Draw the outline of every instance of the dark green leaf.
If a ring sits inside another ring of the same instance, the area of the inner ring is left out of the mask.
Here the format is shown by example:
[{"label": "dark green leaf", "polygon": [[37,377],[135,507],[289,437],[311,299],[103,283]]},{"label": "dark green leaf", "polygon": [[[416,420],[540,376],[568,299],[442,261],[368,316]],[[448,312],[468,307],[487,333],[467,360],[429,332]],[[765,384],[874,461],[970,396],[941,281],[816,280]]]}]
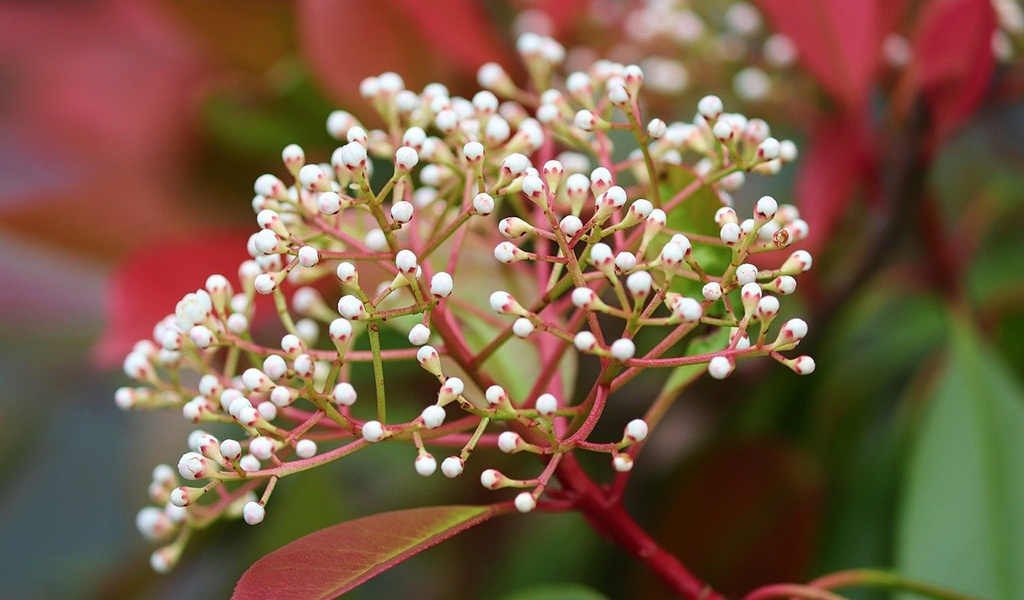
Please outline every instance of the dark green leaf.
[{"label": "dark green leaf", "polygon": [[924,415],[912,455],[898,530],[897,563],[903,575],[930,581],[990,598],[1024,598],[1024,519],[1024,403],[1024,392],[995,356],[984,347],[971,327],[960,322],[955,328],[945,370]]}]

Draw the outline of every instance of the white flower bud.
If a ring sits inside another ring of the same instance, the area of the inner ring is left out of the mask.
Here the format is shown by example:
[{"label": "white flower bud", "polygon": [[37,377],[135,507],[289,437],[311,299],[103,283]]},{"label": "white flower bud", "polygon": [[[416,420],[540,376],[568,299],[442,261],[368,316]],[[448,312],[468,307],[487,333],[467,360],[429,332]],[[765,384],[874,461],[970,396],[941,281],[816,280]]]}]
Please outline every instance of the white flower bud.
[{"label": "white flower bud", "polygon": [[812,357],[804,355],[794,359],[791,365],[790,365],[794,372],[801,375],[807,375],[813,373],[816,367],[816,363]]},{"label": "white flower bud", "polygon": [[222,456],[229,461],[236,461],[241,457],[242,451],[240,443],[233,439],[226,439],[220,443],[220,451]]},{"label": "white flower bud", "polygon": [[357,125],[356,119],[349,113],[345,111],[337,110],[330,113],[327,120],[327,130],[330,135],[338,140],[345,139],[349,129]]},{"label": "white flower bud", "polygon": [[433,296],[440,298],[444,298],[449,296],[453,289],[453,280],[450,274],[443,272],[438,272],[432,277],[430,285],[430,291]]},{"label": "white flower bud", "polygon": [[249,452],[258,459],[262,461],[269,460],[274,453],[275,449],[275,444],[273,439],[264,436],[260,436],[251,440],[249,444]]},{"label": "white flower bud", "polygon": [[501,291],[497,291],[492,293],[489,299],[489,303],[493,311],[500,314],[516,314],[523,316],[524,310],[512,295],[507,292]]},{"label": "white flower bud", "polygon": [[446,416],[445,410],[443,407],[436,405],[430,405],[423,410],[420,415],[423,421],[424,425],[427,429],[433,429],[439,427],[443,423]]},{"label": "white flower bud", "polygon": [[744,263],[737,267],[735,274],[736,280],[741,286],[756,281],[758,272],[757,266],[749,263]]},{"label": "white flower bud", "polygon": [[287,199],[287,188],[281,180],[275,176],[270,174],[264,174],[257,178],[254,184],[254,190],[256,194],[269,198],[281,200]]},{"label": "white flower bud", "polygon": [[516,496],[514,503],[517,510],[521,513],[528,513],[534,510],[536,507],[537,502],[530,492],[522,492]]},{"label": "white flower bud", "polygon": [[299,458],[306,459],[315,456],[317,452],[317,445],[315,441],[307,439],[302,439],[297,442],[295,448],[296,454]]},{"label": "white flower bud", "polygon": [[730,375],[734,367],[732,362],[729,358],[722,356],[714,356],[709,363],[708,368],[709,374],[714,378],[719,380],[724,379]]},{"label": "white flower bud", "polygon": [[497,489],[504,479],[503,475],[498,471],[494,469],[487,469],[482,472],[480,478],[481,485],[485,488],[490,489]]},{"label": "white flower bud", "polygon": [[759,302],[757,308],[757,316],[763,321],[769,321],[775,317],[779,312],[780,306],[778,299],[773,296],[763,296]]},{"label": "white flower bud", "polygon": [[486,193],[478,193],[473,200],[473,209],[476,214],[483,215],[489,215],[494,209],[494,200],[492,196]]},{"label": "white flower bud", "polygon": [[629,472],[633,467],[634,462],[631,455],[619,453],[614,455],[612,460],[613,468],[616,472],[622,473]]},{"label": "white flower bud", "polygon": [[325,215],[334,215],[341,211],[341,199],[340,195],[332,191],[331,191],[320,194],[317,201],[319,211]]},{"label": "white flower bud", "polygon": [[582,109],[576,113],[573,121],[576,128],[585,131],[593,131],[597,123],[597,118],[590,110]]},{"label": "white flower bud", "polygon": [[779,158],[785,163],[790,163],[796,160],[798,154],[798,150],[794,142],[790,140],[784,140],[780,142],[780,153]]},{"label": "white flower bud", "polygon": [[576,236],[583,227],[582,221],[577,217],[573,215],[569,215],[560,220],[559,227],[564,234],[570,238]]},{"label": "white flower bud", "polygon": [[314,246],[307,245],[301,247],[298,252],[299,263],[304,267],[310,268],[316,265],[319,261],[320,257],[319,252]]},{"label": "white flower bud", "polygon": [[479,163],[483,158],[485,153],[483,145],[479,142],[475,141],[471,141],[464,145],[463,150],[463,157],[470,163]]},{"label": "white flower bud", "polygon": [[780,270],[785,274],[795,274],[808,271],[812,265],[812,256],[806,250],[797,250],[791,254],[789,258],[785,261]]},{"label": "white flower bud", "polygon": [[391,218],[397,223],[404,224],[409,222],[412,218],[414,212],[414,208],[412,204],[406,201],[398,201],[393,204],[390,210]]},{"label": "white flower bud", "polygon": [[497,442],[499,450],[505,453],[513,453],[519,451],[523,443],[521,436],[517,433],[510,431],[505,431],[500,434]]},{"label": "white flower bud", "polygon": [[395,264],[399,271],[407,275],[415,274],[418,264],[416,254],[407,249],[402,249],[396,255]]},{"label": "white flower bud", "polygon": [[634,342],[628,339],[622,338],[613,342],[610,348],[611,355],[616,359],[624,362],[634,357],[636,349]]},{"label": "white flower bud", "polygon": [[493,254],[498,261],[505,264],[509,264],[524,259],[527,255],[510,242],[506,241],[498,244],[495,248]]},{"label": "white flower bud", "polygon": [[416,346],[421,346],[427,343],[431,333],[429,328],[421,323],[420,323],[413,326],[408,335],[409,342]]},{"label": "white flower bud", "polygon": [[624,431],[624,437],[633,443],[638,443],[644,441],[648,435],[649,431],[647,423],[640,419],[635,419],[626,424]]},{"label": "white flower bud", "polygon": [[798,342],[804,338],[809,330],[807,324],[803,319],[795,318],[786,322],[780,331],[776,344],[786,344]]},{"label": "white flower bud", "polygon": [[508,401],[508,393],[500,386],[496,385],[492,385],[485,391],[485,397],[489,405],[495,406]]},{"label": "white flower bud", "polygon": [[500,115],[495,114],[488,119],[484,130],[484,136],[486,141],[490,144],[495,146],[502,144],[509,139],[511,131],[508,121]]},{"label": "white flower bud", "polygon": [[705,118],[708,122],[712,122],[716,121],[724,109],[722,101],[718,96],[709,95],[703,97],[698,103],[698,111],[701,116]]},{"label": "white flower bud", "polygon": [[628,276],[626,282],[627,287],[632,295],[639,299],[645,298],[650,293],[653,282],[651,275],[646,271],[638,271]]},{"label": "white flower bud", "polygon": [[544,196],[544,181],[539,176],[533,175],[527,175],[522,182],[522,189],[525,195],[534,201],[542,199]]},{"label": "white flower bud", "polygon": [[355,267],[352,263],[346,262],[341,262],[336,269],[337,278],[344,283],[354,283],[357,278],[357,272]]},{"label": "white flower bud", "polygon": [[357,393],[353,386],[347,382],[343,382],[336,384],[332,391],[332,398],[335,403],[342,406],[350,406],[354,404],[357,398]]},{"label": "white flower bud", "polygon": [[312,358],[307,354],[299,354],[293,361],[293,369],[298,377],[303,378],[311,378],[315,373],[315,364]]},{"label": "white flower bud", "polygon": [[188,452],[183,455],[178,463],[178,472],[184,479],[191,480],[199,480],[207,477],[214,472],[206,458],[197,452]]},{"label": "white flower bud", "polygon": [[773,283],[778,293],[784,295],[788,295],[793,293],[796,289],[797,284],[795,279],[791,276],[786,275],[776,278]]},{"label": "white flower bud", "polygon": [[261,503],[254,501],[248,501],[243,508],[243,518],[246,523],[250,525],[256,525],[262,522],[265,517],[265,508]]},{"label": "white flower bud", "polygon": [[287,373],[288,368],[284,359],[278,355],[270,355],[263,361],[263,371],[272,381],[277,381]]},{"label": "white flower bud", "polygon": [[735,244],[739,241],[741,232],[739,225],[733,222],[728,222],[721,228],[720,235],[720,239],[725,243],[730,246]]},{"label": "white flower bud", "polygon": [[574,344],[579,351],[584,352],[592,352],[597,346],[597,341],[595,336],[591,332],[583,331],[576,334],[574,338]]},{"label": "white flower bud", "polygon": [[338,342],[346,342],[351,338],[353,331],[351,323],[347,320],[343,318],[339,318],[332,321],[329,327],[329,334],[333,341]]},{"label": "white flower bud", "polygon": [[535,404],[536,409],[541,416],[548,417],[553,416],[558,409],[558,402],[556,396],[546,393],[538,397]]},{"label": "white flower bud", "polygon": [[570,299],[577,308],[588,309],[598,302],[598,298],[596,292],[589,288],[582,287],[574,289]]},{"label": "white flower bud", "polygon": [[415,167],[420,159],[415,149],[404,146],[396,150],[394,159],[396,168],[399,171],[408,171]]},{"label": "white flower bud", "polygon": [[414,462],[415,469],[418,474],[424,477],[428,477],[436,471],[437,467],[436,459],[430,453],[425,453],[417,456]]},{"label": "white flower bud", "polygon": [[733,139],[735,132],[732,126],[724,120],[717,121],[711,130],[716,139],[723,143],[728,142]]},{"label": "white flower bud", "polygon": [[353,295],[346,295],[339,299],[338,306],[338,312],[345,318],[349,320],[357,320],[365,315],[365,308],[361,300]]},{"label": "white flower bud", "polygon": [[436,349],[428,345],[424,345],[417,351],[417,360],[424,369],[436,376],[442,375],[440,360]]},{"label": "white flower bud", "polygon": [[441,469],[442,473],[447,477],[453,479],[462,474],[464,467],[464,462],[459,456],[449,456],[442,462]]},{"label": "white flower bud", "polygon": [[512,328],[513,334],[520,338],[527,338],[534,332],[535,328],[534,324],[528,318],[520,317],[514,321]]},{"label": "white flower bud", "polygon": [[373,443],[383,440],[386,434],[383,426],[379,421],[371,420],[364,423],[361,429],[361,434],[364,440]]},{"label": "white flower bud", "polygon": [[331,179],[327,172],[318,165],[314,164],[307,164],[301,168],[299,175],[299,179],[302,186],[310,190],[322,192],[331,191]]},{"label": "white flower bud", "polygon": [[504,159],[502,163],[502,172],[514,179],[525,173],[530,166],[530,161],[526,156],[520,153],[513,153]]},{"label": "white flower bud", "polygon": [[358,171],[366,168],[367,164],[367,157],[366,148],[361,144],[357,142],[350,142],[340,148],[340,156],[343,163],[349,171]]},{"label": "white flower bud", "polygon": [[711,282],[703,286],[702,291],[702,295],[706,300],[714,302],[721,298],[723,294],[723,287],[717,282]]}]

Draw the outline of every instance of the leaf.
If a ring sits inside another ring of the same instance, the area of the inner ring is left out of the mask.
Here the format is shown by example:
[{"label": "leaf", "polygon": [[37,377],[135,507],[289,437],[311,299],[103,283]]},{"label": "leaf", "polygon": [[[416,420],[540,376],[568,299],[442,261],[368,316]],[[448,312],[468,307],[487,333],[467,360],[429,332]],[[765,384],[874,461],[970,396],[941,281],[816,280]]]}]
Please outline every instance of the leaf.
[{"label": "leaf", "polygon": [[457,94],[461,84],[473,82],[477,67],[488,61],[511,63],[511,52],[500,41],[500,34],[487,17],[480,4],[469,0],[452,0],[430,3],[417,0],[385,0],[377,2],[365,2],[353,0],[302,0],[298,5],[298,22],[303,34],[300,38],[302,49],[312,69],[329,92],[346,106],[365,106],[357,91],[362,78],[388,71],[398,72],[405,79],[408,89],[418,89],[431,81],[442,80]]},{"label": "leaf", "polygon": [[865,167],[870,155],[867,142],[856,122],[841,118],[835,118],[818,123],[813,131],[797,179],[795,192],[802,218],[811,225],[809,235],[804,245],[813,254],[825,244],[854,200],[856,190],[865,173]]},{"label": "leaf", "polygon": [[849,113],[860,114],[865,108],[878,66],[883,33],[883,29],[892,18],[889,10],[881,11],[878,5],[882,0],[759,0],[758,4],[766,14],[776,30],[792,39],[798,50],[801,61],[827,93]]},{"label": "leaf", "polygon": [[1024,598],[1024,527],[1024,401],[1024,391],[990,350],[983,345],[970,325],[957,321],[943,374],[920,423],[910,460],[897,533],[897,564],[902,574],[991,598]]},{"label": "leaf", "polygon": [[[151,337],[154,325],[166,315],[174,312],[177,301],[185,294],[203,286],[208,276],[219,272],[235,282],[239,263],[248,258],[245,245],[249,234],[239,231],[207,231],[194,233],[192,238],[172,240],[146,248],[134,254],[116,268],[108,283],[107,304],[107,329],[92,353],[96,362],[103,366],[111,366],[118,363],[139,339]],[[266,310],[258,310],[256,314],[267,314]]]},{"label": "leaf", "polygon": [[[717,238],[720,232],[714,220],[715,212],[723,206],[723,202],[709,186],[703,186],[668,213],[666,227],[671,230],[698,234]],[[693,243],[693,256],[707,272],[721,273],[731,260],[731,253],[727,248],[700,243]],[[662,198],[669,199],[697,179],[695,174],[688,170],[671,164],[667,169],[667,177],[661,188]],[[674,279],[671,289],[676,292],[699,296],[700,284],[681,277]],[[650,253],[653,255],[660,251],[660,247],[669,240],[670,235],[660,235],[652,242]]]},{"label": "leaf", "polygon": [[[728,345],[730,331],[726,328],[716,328],[706,336],[695,338],[687,345],[685,355],[690,356],[708,353],[723,349]],[[673,369],[663,386],[663,390],[679,389],[684,387],[702,375],[708,367],[704,364],[697,364],[693,365],[681,365]]]},{"label": "leaf", "polygon": [[352,589],[412,556],[500,513],[493,506],[441,506],[387,512],[357,519],[327,528],[301,538],[261,558],[239,580],[232,596],[234,600],[273,599],[278,600],[300,600],[333,598]]},{"label": "leaf", "polygon": [[914,62],[913,67],[916,80],[932,113],[932,118],[940,137],[947,135],[970,115],[983,97],[995,68],[995,58],[990,44],[996,25],[992,3],[988,0],[933,0],[922,16],[913,45]]}]

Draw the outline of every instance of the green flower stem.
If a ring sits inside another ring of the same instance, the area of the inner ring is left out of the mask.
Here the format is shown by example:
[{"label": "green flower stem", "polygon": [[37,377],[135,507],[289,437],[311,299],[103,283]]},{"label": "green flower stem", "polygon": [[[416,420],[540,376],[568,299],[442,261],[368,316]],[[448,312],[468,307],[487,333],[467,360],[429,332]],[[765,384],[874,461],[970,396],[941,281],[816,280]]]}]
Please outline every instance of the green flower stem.
[{"label": "green flower stem", "polygon": [[370,323],[367,328],[373,359],[374,380],[376,393],[377,419],[382,423],[386,423],[386,408],[383,364],[381,358],[381,349],[378,323]]},{"label": "green flower stem", "polygon": [[273,292],[275,307],[280,320],[282,324],[289,333],[294,335],[298,335],[295,325],[289,313],[287,302],[280,287],[275,287]]}]

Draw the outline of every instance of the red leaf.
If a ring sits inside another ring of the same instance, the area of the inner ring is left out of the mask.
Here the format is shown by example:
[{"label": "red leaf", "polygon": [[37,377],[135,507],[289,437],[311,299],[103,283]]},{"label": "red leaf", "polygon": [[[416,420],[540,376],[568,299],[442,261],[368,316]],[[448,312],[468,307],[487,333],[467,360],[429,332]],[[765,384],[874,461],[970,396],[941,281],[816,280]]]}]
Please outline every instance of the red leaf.
[{"label": "red leaf", "polygon": [[933,0],[922,16],[914,43],[914,67],[917,82],[932,113],[932,118],[940,137],[946,135],[969,116],[983,97],[991,78],[996,63],[990,43],[996,26],[993,7],[989,0]]},{"label": "red leaf", "polygon": [[250,233],[215,231],[208,231],[184,240],[178,240],[151,246],[134,254],[114,271],[111,277],[107,294],[107,327],[103,337],[94,349],[94,359],[102,366],[111,366],[119,363],[138,339],[151,338],[154,325],[166,315],[174,312],[176,303],[185,294],[202,287],[209,275],[219,272],[235,282],[239,264],[248,258],[246,242]]},{"label": "red leaf", "polygon": [[879,60],[885,19],[875,2],[868,0],[758,0],[759,4],[778,32],[785,34],[793,40],[798,49],[801,61],[827,92],[848,111],[859,114],[864,108],[874,80]]},{"label": "red leaf", "polygon": [[352,589],[414,555],[490,518],[500,512],[492,506],[441,506],[394,511],[361,518],[324,529],[301,538],[261,558],[239,580],[232,596],[233,600],[309,600],[335,597]]},{"label": "red leaf", "polygon": [[298,16],[304,53],[319,79],[338,101],[362,106],[357,87],[363,78],[387,71],[397,72],[405,78],[407,87],[417,89],[432,81],[441,81],[451,87],[459,83],[473,81],[477,67],[488,61],[510,62],[511,53],[479,4],[470,0],[446,0],[442,2],[423,2],[419,0],[384,0],[377,2],[350,0],[302,0],[298,5]]},{"label": "red leaf", "polygon": [[845,119],[834,119],[818,124],[811,135],[801,161],[801,166],[796,185],[796,196],[802,217],[810,226],[810,234],[804,245],[813,254],[822,247],[843,217],[851,204],[865,168],[866,144],[863,140],[862,129]]}]

